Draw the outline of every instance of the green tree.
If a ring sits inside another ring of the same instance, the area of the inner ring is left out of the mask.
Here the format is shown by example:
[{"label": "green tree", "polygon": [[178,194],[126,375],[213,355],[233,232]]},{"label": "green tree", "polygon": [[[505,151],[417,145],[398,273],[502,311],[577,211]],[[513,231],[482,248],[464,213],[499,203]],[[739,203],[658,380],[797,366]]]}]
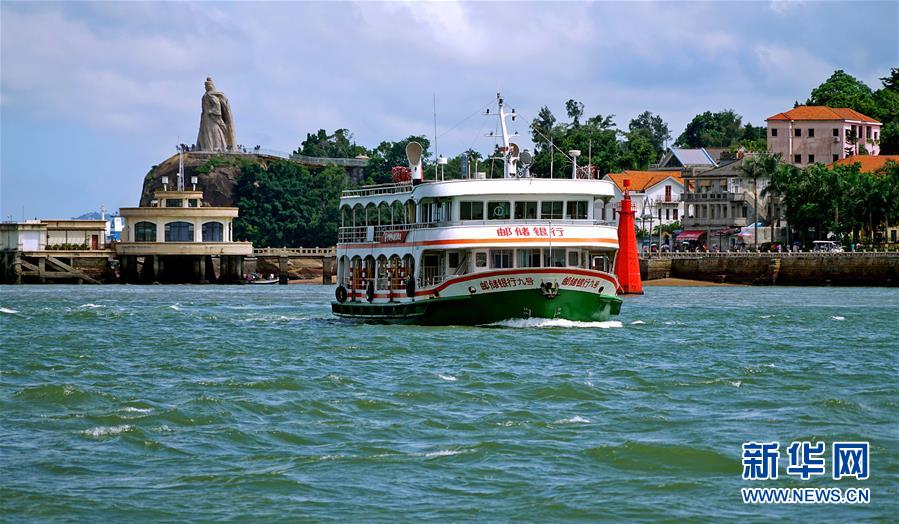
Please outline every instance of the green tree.
[{"label": "green tree", "polygon": [[683,147],[697,148],[702,147],[729,147],[739,142],[744,133],[741,124],[741,116],[737,114],[731,109],[718,112],[714,113],[707,111],[694,117],[676,141],[676,145]]},{"label": "green tree", "polygon": [[397,142],[383,141],[368,154],[370,158],[366,173],[370,183],[391,183],[392,168],[396,166],[408,166],[405,150],[407,144],[412,141],[420,142],[423,149],[423,168],[425,177],[433,176],[429,161],[431,154],[429,150],[430,142],[424,135],[413,135]]},{"label": "green tree", "polygon": [[324,129],[320,129],[316,134],[307,134],[307,138],[301,143],[301,147],[294,153],[307,156],[335,158],[352,158],[360,154],[365,154],[365,148],[359,146],[355,146],[352,142],[352,133],[346,129],[337,129],[334,133],[329,135]]},{"label": "green tree", "polygon": [[[741,164],[739,169],[746,176],[753,179],[753,204],[754,242],[755,246],[758,246],[758,199],[759,195],[758,186],[758,180],[761,178],[770,181],[775,174],[782,157],[778,154],[763,153],[756,156],[746,157]],[[769,215],[768,219],[772,228],[772,239],[773,237],[773,222]]]},{"label": "green tree", "polygon": [[305,167],[287,160],[273,160],[265,168],[257,163],[246,163],[241,166],[241,172],[234,188],[234,197],[240,210],[240,215],[235,221],[235,237],[253,242],[257,247],[269,247],[330,246],[335,244],[339,219],[338,209],[340,193],[343,189],[345,174],[342,167],[330,166],[315,174]]},{"label": "green tree", "polygon": [[568,115],[572,120],[573,125],[576,126],[580,125],[579,121],[582,116],[584,112],[584,104],[573,99],[569,99],[565,104],[566,110]]},{"label": "green tree", "polygon": [[871,88],[856,78],[846,73],[842,70],[837,70],[825,81],[811,91],[811,95],[805,104],[843,108],[850,108],[872,117],[876,111],[874,99]]},{"label": "green tree", "polygon": [[649,111],[645,111],[630,121],[628,128],[630,141],[630,135],[637,134],[642,135],[650,144],[653,150],[654,156],[653,160],[658,160],[665,151],[666,143],[671,137],[669,128],[660,115],[655,115]]},{"label": "green tree", "polygon": [[875,113],[872,115],[884,124],[880,134],[880,154],[899,154],[899,68],[892,68],[890,76],[881,78],[883,86],[874,93]]}]

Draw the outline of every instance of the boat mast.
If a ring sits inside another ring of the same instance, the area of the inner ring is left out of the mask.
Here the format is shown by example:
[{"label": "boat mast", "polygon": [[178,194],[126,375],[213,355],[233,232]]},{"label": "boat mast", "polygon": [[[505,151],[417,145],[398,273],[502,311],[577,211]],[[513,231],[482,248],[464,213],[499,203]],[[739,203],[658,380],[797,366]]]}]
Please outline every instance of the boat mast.
[{"label": "boat mast", "polygon": [[504,101],[500,93],[497,93],[497,97],[503,144],[504,178],[513,178],[517,176],[518,148],[514,143],[510,145],[508,128],[507,126],[506,117],[511,117],[513,121],[517,115],[514,110],[510,113],[506,113],[504,106]]}]

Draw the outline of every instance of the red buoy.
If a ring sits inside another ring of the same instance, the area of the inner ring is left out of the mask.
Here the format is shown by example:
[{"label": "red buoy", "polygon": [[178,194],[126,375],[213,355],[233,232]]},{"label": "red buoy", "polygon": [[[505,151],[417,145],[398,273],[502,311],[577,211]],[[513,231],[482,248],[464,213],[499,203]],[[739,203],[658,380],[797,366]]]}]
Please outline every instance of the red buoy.
[{"label": "red buoy", "polygon": [[619,250],[615,260],[614,271],[619,283],[619,293],[626,294],[643,294],[640,272],[635,230],[635,212],[632,208],[629,193],[630,182],[626,178],[624,182],[625,190],[623,199],[620,203],[618,232]]}]

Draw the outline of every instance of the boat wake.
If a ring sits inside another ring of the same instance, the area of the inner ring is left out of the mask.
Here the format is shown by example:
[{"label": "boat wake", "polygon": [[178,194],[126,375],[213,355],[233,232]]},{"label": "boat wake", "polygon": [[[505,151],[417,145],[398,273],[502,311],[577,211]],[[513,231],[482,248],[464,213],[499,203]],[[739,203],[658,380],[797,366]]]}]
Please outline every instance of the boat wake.
[{"label": "boat wake", "polygon": [[622,322],[614,320],[597,322],[593,322],[575,321],[564,319],[528,318],[530,319],[511,319],[493,323],[487,326],[494,327],[519,328],[587,328],[600,329],[619,328],[623,327]]},{"label": "boat wake", "polygon": [[0,307],[0,313],[9,314],[16,314],[19,312],[18,311],[13,309],[2,307]]}]

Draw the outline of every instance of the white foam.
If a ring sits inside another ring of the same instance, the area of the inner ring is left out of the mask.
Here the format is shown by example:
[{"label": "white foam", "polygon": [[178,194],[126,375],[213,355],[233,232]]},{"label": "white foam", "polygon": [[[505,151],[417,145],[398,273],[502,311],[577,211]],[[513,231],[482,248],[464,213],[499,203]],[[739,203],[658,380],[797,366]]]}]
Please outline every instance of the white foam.
[{"label": "white foam", "polygon": [[562,319],[529,318],[530,319],[510,319],[490,324],[490,326],[494,326],[514,328],[590,328],[599,329],[620,328],[624,326],[621,321],[587,322]]},{"label": "white foam", "polygon": [[590,420],[580,416],[576,415],[576,416],[565,419],[558,420],[553,423],[555,424],[585,424],[590,423]]},{"label": "white foam", "polygon": [[12,309],[1,307],[0,308],[0,313],[9,314],[15,314],[19,313],[19,311]]},{"label": "white foam", "polygon": [[631,325],[641,325],[645,324],[645,322],[641,320],[636,320],[632,322],[631,321]]},{"label": "white foam", "polygon": [[437,372],[436,376],[442,380],[452,382],[456,381],[458,379],[454,376],[450,375],[446,375],[438,373]]},{"label": "white foam", "polygon": [[121,425],[119,426],[103,426],[92,428],[88,430],[82,431],[82,434],[93,437],[98,437],[115,435],[130,431],[134,428],[130,425]]},{"label": "white foam", "polygon": [[770,315],[761,315],[761,317],[759,318],[766,319],[771,318],[774,316],[769,314]]},{"label": "white foam", "polygon": [[461,450],[438,450],[440,451],[428,452],[421,454],[426,457],[437,457],[459,455],[465,452]]},{"label": "white foam", "polygon": [[128,406],[128,407],[123,408],[122,412],[123,411],[127,412],[140,413],[148,413],[152,412],[152,408],[140,408]]},{"label": "white foam", "polygon": [[99,304],[87,303],[80,306],[78,307],[83,308],[93,309],[107,307]]},{"label": "white foam", "polygon": [[737,388],[741,387],[742,383],[742,381],[741,381],[737,380],[739,381],[730,382],[730,384]]},{"label": "white foam", "polygon": [[178,311],[182,311],[178,303],[168,306],[169,308]]},{"label": "white foam", "polygon": [[831,316],[830,318],[835,321],[841,321],[845,320],[845,317],[843,316]]}]

